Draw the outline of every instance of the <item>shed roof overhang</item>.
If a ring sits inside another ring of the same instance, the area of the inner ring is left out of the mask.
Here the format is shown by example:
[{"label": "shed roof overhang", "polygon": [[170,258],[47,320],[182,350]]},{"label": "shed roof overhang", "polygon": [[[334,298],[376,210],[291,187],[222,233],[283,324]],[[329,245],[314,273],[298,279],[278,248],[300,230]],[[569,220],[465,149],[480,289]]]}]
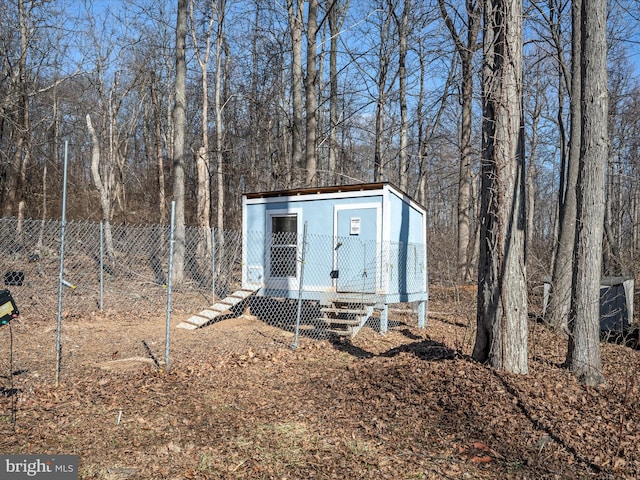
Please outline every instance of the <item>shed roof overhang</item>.
[{"label": "shed roof overhang", "polygon": [[372,183],[366,183],[316,187],[308,187],[293,189],[282,190],[263,192],[256,192],[246,193],[245,196],[248,199],[254,199],[280,197],[286,197],[310,195],[357,192],[367,191],[382,190],[386,187],[397,192],[402,197],[406,197],[409,201],[418,205],[424,209],[422,205],[390,182],[374,182]]}]

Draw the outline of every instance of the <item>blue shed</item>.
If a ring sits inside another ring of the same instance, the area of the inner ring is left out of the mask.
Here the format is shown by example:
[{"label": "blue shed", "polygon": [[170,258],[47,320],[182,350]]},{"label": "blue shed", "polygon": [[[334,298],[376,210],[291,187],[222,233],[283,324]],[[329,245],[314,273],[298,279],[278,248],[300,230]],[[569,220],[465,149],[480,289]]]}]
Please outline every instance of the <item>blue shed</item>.
[{"label": "blue shed", "polygon": [[418,302],[418,326],[424,326],[427,312],[428,285],[425,208],[391,184],[384,182],[341,186],[310,188],[244,194],[242,209],[243,217],[242,288],[262,296],[316,301],[320,305],[327,323],[348,325],[346,329],[353,336],[375,309],[379,310],[381,331],[386,330],[389,303]]}]

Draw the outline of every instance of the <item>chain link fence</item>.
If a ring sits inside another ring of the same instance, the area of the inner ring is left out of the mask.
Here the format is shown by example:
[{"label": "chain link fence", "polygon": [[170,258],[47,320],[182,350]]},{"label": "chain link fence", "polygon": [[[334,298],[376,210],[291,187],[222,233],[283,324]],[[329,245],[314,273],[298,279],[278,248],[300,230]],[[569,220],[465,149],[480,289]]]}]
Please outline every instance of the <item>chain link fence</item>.
[{"label": "chain link fence", "polygon": [[[244,239],[238,232],[219,232],[192,227],[186,229],[183,279],[171,289],[171,307],[173,314],[194,320],[182,322],[189,328],[214,327],[226,320],[242,318],[258,330],[267,328],[283,333],[287,344],[296,344],[299,338],[324,339],[335,337],[352,337],[364,328],[383,333],[398,324],[396,312],[401,307],[403,322],[423,323],[426,315],[427,283],[426,248],[422,245],[367,242],[356,238],[284,233],[266,239],[263,234],[247,234]],[[111,225],[109,229],[98,223],[73,221],[65,224],[63,309],[65,317],[81,317],[97,311],[120,311],[124,315],[163,315],[167,306],[170,227],[161,225],[147,226]],[[58,281],[60,272],[61,222],[25,220],[20,224],[13,218],[0,219],[0,274],[19,306],[22,320],[56,318],[58,303]],[[255,344],[274,340],[261,332],[250,341]],[[393,305],[391,319],[389,305]]]},{"label": "chain link fence", "polygon": [[284,231],[266,238],[263,232],[249,232],[243,237],[241,287],[208,308],[198,312],[180,326],[190,328],[217,323],[226,318],[248,313],[262,322],[294,335],[293,345],[301,335],[313,339],[352,338],[365,326],[383,334],[396,324],[389,317],[389,305],[403,304],[414,324],[425,325],[427,290],[427,263],[425,245],[412,244],[382,243],[364,240],[356,236],[340,237],[325,235],[307,235]]},{"label": "chain link fence", "polygon": [[[107,233],[100,223],[84,222],[67,222],[65,228],[65,242],[64,259],[65,309],[69,315],[79,314],[131,305],[139,312],[161,312],[166,305],[170,227],[162,225],[144,226],[112,225]],[[32,317],[55,317],[57,310],[61,228],[60,221],[24,220],[20,226],[15,218],[0,219],[0,272],[3,276],[3,284],[20,303],[21,316],[25,319]],[[213,300],[213,290],[219,296],[223,296],[234,287],[240,262],[240,235],[234,232],[224,232],[226,248],[216,252],[216,261],[212,263],[211,248],[202,247],[215,231],[204,236],[200,228],[186,228],[184,280],[173,292],[172,305],[176,312],[189,312],[196,305],[205,305]]]}]

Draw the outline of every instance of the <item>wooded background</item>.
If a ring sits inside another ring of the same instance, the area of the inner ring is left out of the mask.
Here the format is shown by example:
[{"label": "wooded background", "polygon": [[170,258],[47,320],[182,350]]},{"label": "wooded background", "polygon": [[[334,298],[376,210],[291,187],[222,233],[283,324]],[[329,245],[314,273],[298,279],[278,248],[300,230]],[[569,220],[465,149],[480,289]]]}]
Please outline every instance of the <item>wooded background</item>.
[{"label": "wooded background", "polygon": [[[454,0],[334,0],[181,0],[187,8],[184,164],[185,224],[214,227],[220,230],[239,230],[242,192],[387,180],[394,183],[427,207],[433,281],[474,280],[479,239],[480,184],[479,180],[482,137],[481,69],[482,55],[481,2]],[[107,1],[7,0],[0,7],[0,206],[3,217],[60,219],[63,145],[69,141],[68,218],[128,224],[166,224],[174,187],[174,117],[176,66],[176,0]],[[524,56],[523,93],[526,173],[527,269],[531,278],[550,273],[558,234],[558,206],[564,199],[569,138],[571,77],[571,2],[562,0],[524,1]],[[640,6],[635,0],[611,0],[608,14],[609,122],[604,273],[636,275],[640,269],[640,95],[639,80]]]}]

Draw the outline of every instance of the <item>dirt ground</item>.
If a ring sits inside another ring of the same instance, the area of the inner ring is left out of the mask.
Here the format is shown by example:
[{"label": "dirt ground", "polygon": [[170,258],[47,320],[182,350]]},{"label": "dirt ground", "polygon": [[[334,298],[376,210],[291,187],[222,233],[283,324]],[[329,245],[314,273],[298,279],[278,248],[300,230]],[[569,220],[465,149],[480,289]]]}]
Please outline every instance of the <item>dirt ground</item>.
[{"label": "dirt ground", "polygon": [[[567,342],[532,319],[530,326],[530,373],[526,376],[509,375],[478,364],[469,357],[473,345],[474,299],[472,289],[431,289],[429,327],[418,329],[410,312],[390,311],[392,329],[384,336],[367,327],[348,343],[301,339],[297,349],[291,349],[292,334],[264,324],[247,315],[194,331],[171,328],[170,368],[164,366],[165,317],[162,310],[138,313],[115,311],[67,317],[63,320],[60,386],[55,387],[55,321],[27,319],[0,329],[0,453],[78,454],[81,479],[111,480],[156,479],[355,479],[640,478],[640,394],[636,375],[640,368],[639,350],[603,342],[603,360],[607,384],[595,389],[582,386],[561,366]],[[174,326],[186,316],[186,312],[173,317]]]}]

